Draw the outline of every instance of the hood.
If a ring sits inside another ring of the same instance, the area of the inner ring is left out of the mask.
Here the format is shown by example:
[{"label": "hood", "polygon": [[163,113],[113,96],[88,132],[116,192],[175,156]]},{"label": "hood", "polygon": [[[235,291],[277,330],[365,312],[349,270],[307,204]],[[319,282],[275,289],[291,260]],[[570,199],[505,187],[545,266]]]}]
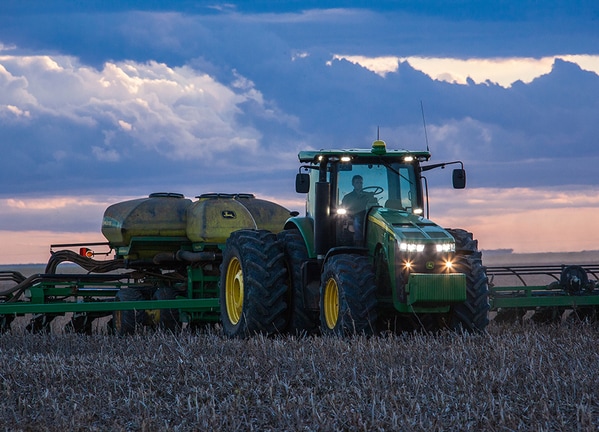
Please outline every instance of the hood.
[{"label": "hood", "polygon": [[418,243],[443,243],[454,242],[454,238],[445,230],[430,220],[404,211],[386,208],[376,208],[368,215],[369,222],[376,224],[394,236],[400,242],[404,241]]}]

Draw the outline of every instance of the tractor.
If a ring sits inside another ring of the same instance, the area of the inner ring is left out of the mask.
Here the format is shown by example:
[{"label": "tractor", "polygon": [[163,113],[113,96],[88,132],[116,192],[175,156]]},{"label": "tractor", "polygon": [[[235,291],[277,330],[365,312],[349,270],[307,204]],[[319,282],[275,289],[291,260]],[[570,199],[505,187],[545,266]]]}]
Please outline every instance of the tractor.
[{"label": "tractor", "polygon": [[434,331],[445,328],[471,332],[483,331],[487,325],[490,307],[488,282],[478,246],[471,233],[461,229],[444,229],[429,219],[428,186],[424,172],[458,163],[452,174],[454,189],[465,188],[466,176],[462,161],[426,165],[431,156],[429,151],[389,150],[384,141],[377,139],[370,149],[300,151],[299,156],[300,168],[296,178],[296,192],[307,194],[305,215],[293,214],[278,234],[257,230],[241,230],[233,233],[226,242],[221,269],[221,317],[225,334],[234,337],[254,332],[288,332],[295,334],[349,335],[420,329]]},{"label": "tractor", "polygon": [[65,332],[92,333],[92,323],[100,324],[105,317],[109,332],[122,336],[152,327],[177,332],[185,325],[192,330],[220,322],[226,337],[247,337],[255,334],[332,335],[370,335],[385,332],[446,329],[471,332],[484,331],[492,315],[495,321],[520,321],[531,316],[537,322],[557,322],[570,318],[597,321],[599,300],[599,265],[539,265],[483,266],[477,241],[464,229],[443,228],[430,220],[427,171],[453,165],[453,188],[464,189],[467,179],[462,161],[430,164],[430,151],[391,150],[378,138],[369,149],[303,151],[298,154],[300,165],[296,178],[296,192],[306,195],[305,216],[250,194],[207,193],[197,196],[196,202],[177,193],[160,192],[109,206],[104,213],[101,230],[107,242],[50,245],[51,254],[44,272],[26,276],[14,270],[0,270],[0,332],[9,331],[15,318],[30,318],[25,330],[44,333],[61,324],[53,319],[66,316]]}]

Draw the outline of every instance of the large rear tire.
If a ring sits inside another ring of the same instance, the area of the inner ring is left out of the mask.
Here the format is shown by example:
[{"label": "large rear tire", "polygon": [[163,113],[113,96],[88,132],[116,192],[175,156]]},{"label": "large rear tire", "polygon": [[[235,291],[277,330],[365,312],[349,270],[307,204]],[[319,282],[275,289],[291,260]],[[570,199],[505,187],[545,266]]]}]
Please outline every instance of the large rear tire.
[{"label": "large rear tire", "polygon": [[375,275],[372,266],[367,257],[354,254],[342,254],[331,257],[325,264],[321,278],[320,313],[322,334],[344,336],[362,334],[370,335],[376,332],[377,310]]},{"label": "large rear tire", "polygon": [[471,233],[461,229],[448,229],[447,231],[453,236],[456,242],[456,261],[453,266],[457,271],[465,274],[467,279],[467,296],[466,301],[453,306],[450,315],[450,327],[455,330],[473,332],[484,331],[489,322],[488,316],[490,311],[488,280],[485,267],[482,264],[482,255],[478,248],[478,242],[474,240]]},{"label": "large rear tire", "polygon": [[228,239],[223,254],[220,282],[220,300],[221,318],[224,334],[230,337],[246,337],[256,334],[264,334],[268,335],[284,331],[287,325],[286,313],[287,305],[285,299],[287,291],[287,276],[282,245],[273,233],[262,230],[242,230],[234,232]]},{"label": "large rear tire", "polygon": [[[306,300],[306,294],[307,287],[303,287],[302,268],[302,264],[308,260],[308,252],[302,234],[296,229],[282,231],[277,237],[282,241],[285,255],[285,259],[289,283],[289,319],[288,332],[297,335],[310,335],[319,333],[319,315],[318,310],[312,310],[307,307]],[[315,292],[315,298],[318,292]]]}]

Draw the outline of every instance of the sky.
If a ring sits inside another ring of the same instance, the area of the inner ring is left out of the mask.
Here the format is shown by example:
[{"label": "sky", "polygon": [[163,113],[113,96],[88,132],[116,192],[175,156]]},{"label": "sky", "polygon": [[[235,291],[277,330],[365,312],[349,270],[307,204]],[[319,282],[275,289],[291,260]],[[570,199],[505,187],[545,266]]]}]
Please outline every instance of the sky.
[{"label": "sky", "polygon": [[389,148],[432,151],[432,163],[461,160],[467,169],[467,189],[451,190],[451,170],[428,171],[430,218],[442,226],[471,230],[483,250],[512,249],[516,252],[563,252],[599,249],[599,231],[593,224],[599,209],[599,5],[596,1],[458,0],[450,2],[409,0],[340,2],[336,1],[150,1],[2,0],[0,10],[0,264],[47,262],[50,244],[104,241],[100,231],[103,210],[112,203],[160,192],[179,192],[191,198],[207,192],[252,193],[303,213],[303,196],[294,192],[299,150],[327,148],[369,148],[378,132]]}]

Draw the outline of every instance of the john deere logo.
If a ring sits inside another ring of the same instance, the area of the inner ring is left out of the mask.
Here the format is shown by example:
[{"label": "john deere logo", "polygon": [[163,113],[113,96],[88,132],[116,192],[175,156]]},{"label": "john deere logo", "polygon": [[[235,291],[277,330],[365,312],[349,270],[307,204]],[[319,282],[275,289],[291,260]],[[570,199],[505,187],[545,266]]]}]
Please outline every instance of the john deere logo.
[{"label": "john deere logo", "polygon": [[226,219],[235,219],[236,217],[236,215],[234,211],[229,210],[225,210],[221,212],[222,217]]},{"label": "john deere logo", "polygon": [[435,266],[434,262],[433,261],[430,261],[426,262],[426,269],[431,270],[433,270]]}]

